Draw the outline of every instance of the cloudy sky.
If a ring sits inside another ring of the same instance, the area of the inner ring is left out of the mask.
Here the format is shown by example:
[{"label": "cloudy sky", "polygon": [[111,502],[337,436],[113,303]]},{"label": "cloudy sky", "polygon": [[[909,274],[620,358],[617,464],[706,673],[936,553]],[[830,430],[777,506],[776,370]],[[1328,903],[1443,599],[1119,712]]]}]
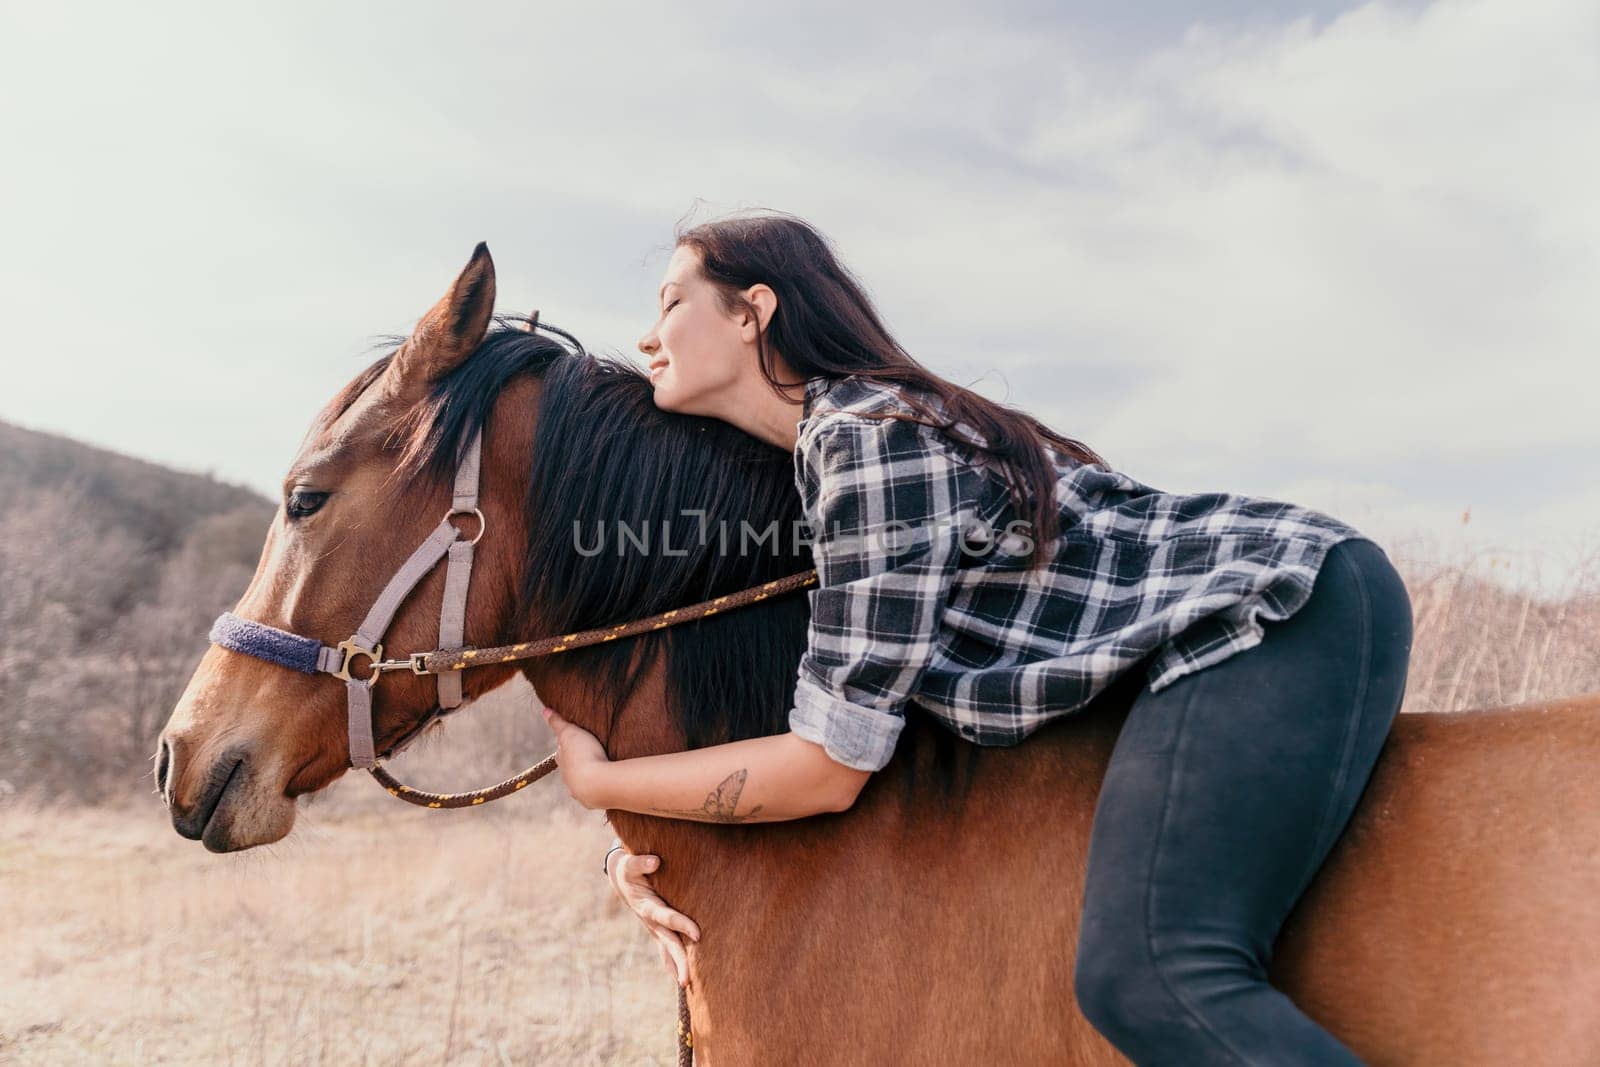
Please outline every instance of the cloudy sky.
[{"label": "cloudy sky", "polygon": [[8,158],[0,218],[0,295],[7,323],[0,418],[273,492],[313,412],[370,357],[376,335],[406,331],[484,239],[498,263],[502,311],[533,309],[596,349],[637,354],[678,219],[762,206],[798,213],[830,235],[907,347],[941,374],[1027,408],[1141,480],[1171,491],[1233,490],[1293,500],[1340,515],[1401,553],[1492,553],[1554,593],[1600,540],[1600,6],[1589,0],[1501,0],[1352,4],[1224,1],[1186,3],[807,4],[800,14],[735,4],[258,5],[6,5],[0,43],[0,138]]}]

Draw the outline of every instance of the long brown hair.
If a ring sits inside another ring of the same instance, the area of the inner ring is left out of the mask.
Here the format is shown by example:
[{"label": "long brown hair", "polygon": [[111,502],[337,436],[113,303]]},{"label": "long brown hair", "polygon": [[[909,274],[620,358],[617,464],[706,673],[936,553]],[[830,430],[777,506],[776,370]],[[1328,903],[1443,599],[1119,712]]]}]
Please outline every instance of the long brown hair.
[{"label": "long brown hair", "polygon": [[[677,230],[675,245],[689,245],[700,254],[702,275],[717,288],[725,312],[757,311],[740,293],[757,282],[768,285],[778,297],[777,309],[757,341],[762,375],[780,395],[785,395],[774,368],[775,354],[804,379],[853,375],[897,384],[905,401],[930,425],[994,458],[1008,484],[1018,517],[1028,522],[1034,543],[1030,566],[1045,560],[1047,544],[1058,534],[1054,489],[1057,476],[1046,450],[1046,441],[1080,462],[1109,465],[1086,444],[1060,434],[1024,412],[939,377],[912,357],[887,330],[861,284],[845,267],[826,238],[803,220],[782,212],[764,211],[723,217]],[[938,397],[945,415],[941,416],[915,395],[920,392]],[[963,421],[982,437],[971,441],[954,428]]]}]

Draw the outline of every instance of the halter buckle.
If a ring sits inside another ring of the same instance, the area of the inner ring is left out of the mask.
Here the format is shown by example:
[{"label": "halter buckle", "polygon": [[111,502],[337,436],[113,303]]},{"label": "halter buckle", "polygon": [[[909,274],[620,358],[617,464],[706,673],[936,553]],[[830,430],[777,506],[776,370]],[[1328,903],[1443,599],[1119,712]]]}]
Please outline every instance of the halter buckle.
[{"label": "halter buckle", "polygon": [[[330,673],[335,677],[348,682],[352,680],[361,681],[370,688],[375,685],[382,672],[377,666],[381,659],[383,646],[380,642],[372,648],[367,648],[353,637],[340,642],[336,647],[342,654],[339,667]],[[365,679],[353,678],[351,673],[352,659],[359,654],[368,657],[371,665],[369,676]]]},{"label": "halter buckle", "polygon": [[428,653],[424,652],[415,652],[409,655],[408,662],[411,670],[415,675],[422,676],[426,676],[436,673],[427,669],[425,665],[425,659]]}]

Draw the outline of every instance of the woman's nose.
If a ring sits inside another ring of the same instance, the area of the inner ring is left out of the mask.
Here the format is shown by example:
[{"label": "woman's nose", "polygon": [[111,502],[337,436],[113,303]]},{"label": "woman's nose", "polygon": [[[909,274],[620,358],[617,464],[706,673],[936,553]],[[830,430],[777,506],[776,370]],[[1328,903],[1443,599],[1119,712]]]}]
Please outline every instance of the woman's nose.
[{"label": "woman's nose", "polygon": [[641,352],[646,355],[653,355],[655,350],[658,346],[658,341],[653,331],[641,338],[638,343],[638,347]]}]

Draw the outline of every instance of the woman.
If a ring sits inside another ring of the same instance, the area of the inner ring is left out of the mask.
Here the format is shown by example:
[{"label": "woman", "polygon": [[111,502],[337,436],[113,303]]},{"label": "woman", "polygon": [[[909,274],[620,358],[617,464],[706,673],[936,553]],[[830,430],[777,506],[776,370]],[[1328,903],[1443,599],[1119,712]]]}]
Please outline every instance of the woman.
[{"label": "woman", "polygon": [[[848,809],[870,775],[890,762],[909,701],[975,744],[1014,745],[1048,721],[1081,707],[1129,670],[1144,673],[1111,757],[1093,819],[1074,990],[1085,1017],[1135,1063],[1359,1063],[1353,1053],[1265,980],[1274,937],[1352,815],[1403,697],[1413,623],[1406,588],[1381,548],[1350,526],[1306,507],[1236,494],[1166,494],[1110,469],[1094,452],[1023,414],[931,375],[892,339],[859,286],[815,230],[790,216],[767,214],[712,221],[680,234],[660,291],[659,320],[641,340],[659,408],[720,418],[792,453],[819,576],[786,734],[612,762],[594,737],[547,708],[568,790],[584,805],[707,821],[773,821]],[[607,876],[656,937],[681,983],[687,979],[681,936],[699,938],[699,929],[650,890],[658,856],[630,856],[618,841],[606,855]]]}]

